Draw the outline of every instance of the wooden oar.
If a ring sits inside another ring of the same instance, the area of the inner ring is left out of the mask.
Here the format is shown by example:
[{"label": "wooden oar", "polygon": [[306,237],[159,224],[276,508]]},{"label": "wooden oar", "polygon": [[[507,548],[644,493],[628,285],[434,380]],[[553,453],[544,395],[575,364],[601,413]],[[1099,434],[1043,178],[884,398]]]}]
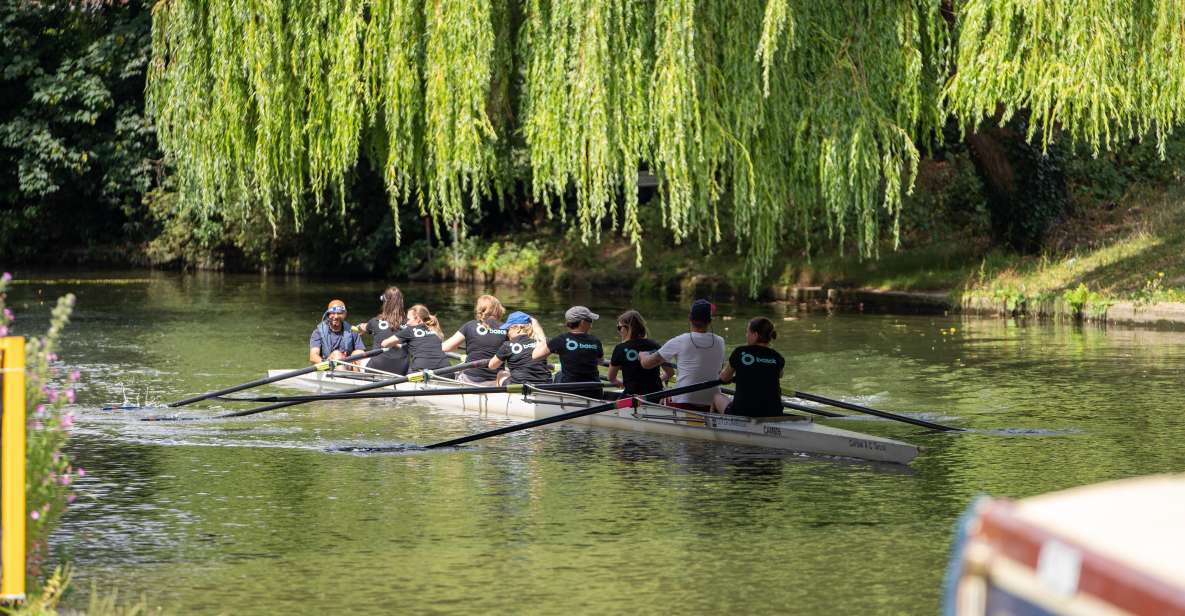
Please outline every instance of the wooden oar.
[{"label": "wooden oar", "polygon": [[428,449],[454,446],[491,437],[559,422],[594,414],[617,408],[632,408],[635,398],[642,400],[651,401],[709,388],[720,385],[721,381],[717,379],[709,381],[633,397],[625,398],[586,408],[492,430],[436,443],[426,446]]},{"label": "wooden oar", "polygon": [[328,360],[299,369],[273,376],[202,394],[167,404],[167,407],[173,408],[216,397],[264,385],[317,371],[325,371],[330,370],[337,364],[345,364],[362,359],[377,356],[387,349],[375,349],[364,353],[339,360]]},{"label": "wooden oar", "polygon": [[[845,417],[845,415],[824,410],[813,408],[798,404],[782,399],[781,404],[783,408],[795,410],[809,413],[825,417]],[[730,395],[735,395],[735,390],[727,388],[722,388],[720,392]]]},{"label": "wooden oar", "polygon": [[[487,361],[478,360],[473,362],[464,363],[433,371],[426,371],[379,381],[343,390],[336,393],[353,393],[395,385],[410,381],[415,382],[423,380],[427,376],[448,374],[471,368],[476,368],[487,364]],[[217,419],[246,416],[286,407],[302,404],[301,400],[266,405],[261,407],[217,415],[212,417],[179,417],[161,416],[145,417],[140,421],[184,421],[208,419]]]},{"label": "wooden oar", "polygon": [[852,403],[803,392],[796,391],[792,394],[797,398],[876,416],[888,419],[920,426],[935,430],[946,431],[963,431],[963,429],[944,425],[924,420],[879,410]]},{"label": "wooden oar", "polygon": [[334,392],[322,394],[286,395],[263,396],[252,398],[251,401],[262,402],[305,402],[331,400],[381,399],[388,398],[501,393],[520,393],[528,389],[559,392],[584,389],[601,386],[601,382],[571,382],[569,383],[553,383],[525,386],[521,384],[510,384],[502,386],[488,386],[458,387],[427,390],[417,390],[366,392],[349,393],[345,392]]}]

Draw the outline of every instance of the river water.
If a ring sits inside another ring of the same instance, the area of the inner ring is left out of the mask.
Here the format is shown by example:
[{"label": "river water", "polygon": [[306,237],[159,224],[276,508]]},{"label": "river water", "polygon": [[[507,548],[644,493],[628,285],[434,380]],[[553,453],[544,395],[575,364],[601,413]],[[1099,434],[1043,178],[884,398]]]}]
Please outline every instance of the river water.
[{"label": "river water", "polygon": [[[1181,405],[1185,334],[953,317],[786,314],[777,306],[722,304],[715,328],[732,346],[742,342],[745,320],[760,313],[774,318],[780,333],[775,345],[788,358],[787,386],[968,427],[965,433],[937,434],[877,419],[829,420],[834,425],[914,442],[925,449],[909,467],[822,458],[570,426],[536,429],[444,452],[367,455],[326,452],[333,445],[427,443],[492,427],[488,421],[418,405],[383,402],[315,403],[242,419],[165,424],[138,422],[136,413],[99,411],[100,404],[123,401],[158,403],[260,377],[267,369],[304,366],[307,338],[328,298],[343,297],[357,322],[373,315],[383,283],[271,277],[134,273],[47,274],[14,286],[10,294],[22,334],[42,330],[53,299],[69,290],[79,304],[61,351],[63,362],[84,372],[70,454],[89,472],[52,542],[56,553],[74,563],[76,590],[65,603],[84,607],[92,583],[179,613],[667,613],[925,614],[937,612],[953,522],[977,494],[1019,497],[1111,479],[1185,470],[1185,416]],[[535,312],[554,334],[569,302],[586,304],[603,315],[592,331],[612,348],[614,316],[630,306],[642,310],[659,340],[684,330],[685,306],[602,295],[566,297],[507,291],[499,294],[508,307]],[[407,299],[430,305],[450,333],[471,315],[474,289],[407,284]]]}]

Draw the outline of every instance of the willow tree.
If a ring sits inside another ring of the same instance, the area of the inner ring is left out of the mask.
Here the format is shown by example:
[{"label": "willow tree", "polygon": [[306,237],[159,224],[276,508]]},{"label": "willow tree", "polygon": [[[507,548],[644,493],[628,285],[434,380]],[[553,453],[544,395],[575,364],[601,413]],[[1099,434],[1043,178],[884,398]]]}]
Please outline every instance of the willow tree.
[{"label": "willow tree", "polygon": [[868,0],[863,2],[782,0],[546,0],[160,0],[154,11],[154,54],[148,95],[163,147],[178,173],[182,201],[198,211],[278,222],[278,208],[287,203],[294,220],[343,191],[351,170],[363,160],[383,171],[393,212],[410,206],[446,225],[464,226],[517,181],[552,213],[567,216],[557,200],[572,199],[583,241],[595,241],[605,229],[619,230],[638,246],[643,238],[636,184],[639,170],[651,170],[660,180],[661,223],[677,242],[692,239],[711,246],[730,228],[757,284],[789,233],[807,238],[821,229],[866,255],[874,254],[886,229],[895,230],[904,196],[912,189],[921,145],[937,142],[950,116],[972,131],[1023,112],[1030,118],[1028,137],[1043,146],[1065,134],[1095,149],[1150,132],[1160,139],[1182,118],[1183,9],[1177,0]]}]

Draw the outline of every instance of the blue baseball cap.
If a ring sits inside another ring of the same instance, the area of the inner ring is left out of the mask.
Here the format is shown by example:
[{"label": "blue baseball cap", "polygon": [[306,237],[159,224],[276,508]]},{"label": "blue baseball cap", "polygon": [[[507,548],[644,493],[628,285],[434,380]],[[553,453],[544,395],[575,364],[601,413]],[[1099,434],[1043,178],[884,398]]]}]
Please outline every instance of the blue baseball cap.
[{"label": "blue baseball cap", "polygon": [[531,317],[527,313],[519,311],[515,311],[508,316],[505,322],[501,325],[501,329],[505,329],[513,325],[531,324]]}]

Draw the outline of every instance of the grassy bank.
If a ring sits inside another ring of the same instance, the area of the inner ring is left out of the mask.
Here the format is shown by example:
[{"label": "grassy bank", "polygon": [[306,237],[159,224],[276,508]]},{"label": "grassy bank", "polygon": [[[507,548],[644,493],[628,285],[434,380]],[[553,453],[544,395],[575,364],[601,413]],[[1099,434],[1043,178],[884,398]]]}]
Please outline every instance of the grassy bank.
[{"label": "grassy bank", "polygon": [[[1144,305],[1185,300],[1185,184],[1165,188],[1137,189],[1109,206],[1088,208],[1060,223],[1042,254],[1022,255],[990,248],[986,239],[969,236],[911,246],[895,251],[886,245],[879,259],[862,259],[827,252],[807,258],[800,254],[784,254],[775,272],[761,286],[760,299],[784,296],[788,287],[828,287],[948,293],[955,304],[995,305],[1003,311],[1090,316],[1122,301]],[[747,295],[748,283],[739,258],[728,246],[707,252],[693,245],[671,246],[659,240],[645,243],[641,268],[635,267],[635,249],[617,239],[587,246],[572,236],[524,242],[469,239],[431,254],[406,255],[420,260],[417,277],[561,289],[592,288],[674,296],[694,294],[739,297]]]}]

